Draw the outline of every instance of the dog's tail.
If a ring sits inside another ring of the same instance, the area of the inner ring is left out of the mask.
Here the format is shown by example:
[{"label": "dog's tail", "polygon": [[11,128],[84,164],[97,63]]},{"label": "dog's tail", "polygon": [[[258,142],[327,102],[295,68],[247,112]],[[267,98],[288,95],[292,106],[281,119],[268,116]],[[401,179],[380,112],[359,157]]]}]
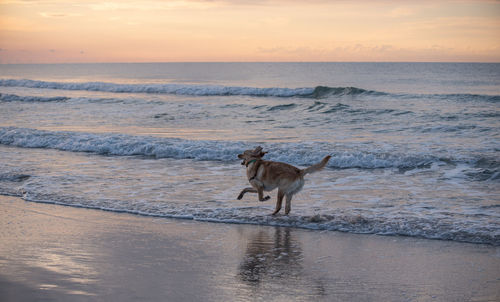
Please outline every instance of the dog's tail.
[{"label": "dog's tail", "polygon": [[316,172],[322,170],[326,165],[332,156],[328,155],[320,162],[309,167],[305,169],[301,170],[301,174],[304,175]]}]

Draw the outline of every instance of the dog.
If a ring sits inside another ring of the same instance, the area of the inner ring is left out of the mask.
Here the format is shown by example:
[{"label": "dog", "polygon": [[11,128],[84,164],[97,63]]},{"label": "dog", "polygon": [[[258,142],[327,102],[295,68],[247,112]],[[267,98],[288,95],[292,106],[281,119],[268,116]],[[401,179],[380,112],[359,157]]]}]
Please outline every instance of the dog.
[{"label": "dog", "polygon": [[264,196],[264,191],[271,191],[278,187],[277,203],[276,207],[272,215],[276,215],[281,210],[283,198],[286,197],[285,215],[288,215],[291,209],[291,204],[292,196],[300,191],[304,184],[304,176],[321,170],[325,167],[331,157],[330,155],[324,157],[322,161],[305,169],[300,169],[286,163],[262,160],[262,157],[268,152],[263,152],[260,146],[252,150],[247,150],[237,156],[244,161],[241,164],[246,166],[246,172],[248,180],[252,187],[248,187],[243,189],[237,198],[238,200],[242,199],[245,193],[258,193],[258,199],[262,202],[270,199],[270,196]]}]

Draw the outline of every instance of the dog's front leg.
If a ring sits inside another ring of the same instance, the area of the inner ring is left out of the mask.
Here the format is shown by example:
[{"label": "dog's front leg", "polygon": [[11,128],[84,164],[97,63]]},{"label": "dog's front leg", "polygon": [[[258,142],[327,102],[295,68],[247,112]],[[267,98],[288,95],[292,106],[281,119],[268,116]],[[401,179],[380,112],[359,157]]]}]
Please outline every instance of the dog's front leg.
[{"label": "dog's front leg", "polygon": [[270,196],[265,196],[264,198],[264,185],[259,180],[255,179],[254,179],[250,181],[251,185],[257,190],[259,201],[264,202],[262,201],[266,201],[270,199]]},{"label": "dog's front leg", "polygon": [[260,188],[257,190],[258,192],[259,201],[264,202],[262,201],[266,201],[270,199],[270,196],[265,196],[264,198],[263,192],[263,188]]},{"label": "dog's front leg", "polygon": [[257,190],[256,189],[251,187],[247,187],[242,190],[237,198],[239,200],[241,200],[243,198],[244,194],[249,192],[252,193],[257,193]]}]

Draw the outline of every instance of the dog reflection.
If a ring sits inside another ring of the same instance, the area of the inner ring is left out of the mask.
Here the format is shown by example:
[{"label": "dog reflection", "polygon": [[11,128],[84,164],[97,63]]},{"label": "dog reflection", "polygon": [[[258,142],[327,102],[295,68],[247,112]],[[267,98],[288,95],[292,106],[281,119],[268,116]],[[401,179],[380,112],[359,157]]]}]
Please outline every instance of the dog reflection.
[{"label": "dog reflection", "polygon": [[264,280],[271,278],[285,279],[300,275],[302,268],[301,264],[302,258],[302,252],[299,241],[294,240],[289,228],[277,228],[273,229],[268,229],[259,231],[249,240],[244,258],[239,268],[239,276],[244,281],[253,284],[257,284]]}]

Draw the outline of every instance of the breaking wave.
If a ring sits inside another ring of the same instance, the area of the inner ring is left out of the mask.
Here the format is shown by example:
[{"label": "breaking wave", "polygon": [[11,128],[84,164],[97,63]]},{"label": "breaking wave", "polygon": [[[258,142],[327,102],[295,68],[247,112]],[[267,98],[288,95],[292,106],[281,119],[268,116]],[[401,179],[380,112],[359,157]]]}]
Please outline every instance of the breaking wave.
[{"label": "breaking wave", "polygon": [[51,97],[29,96],[22,96],[11,94],[4,94],[0,93],[0,102],[58,102],[65,101],[69,99],[68,97]]},{"label": "breaking wave", "polygon": [[[247,96],[270,97],[294,97],[318,99],[333,97],[365,95],[376,96],[393,96],[403,98],[430,98],[438,100],[473,101],[496,102],[500,102],[500,95],[458,94],[397,94],[364,89],[355,87],[335,87],[323,86],[294,88],[272,87],[265,88],[215,85],[171,84],[124,84],[105,82],[64,82],[42,81],[23,79],[0,79],[0,87],[19,87],[49,89],[60,90],[71,90],[105,92],[118,93],[140,93],[185,95],[198,96]],[[18,97],[14,95],[3,95],[1,101],[55,101],[68,99],[64,97],[45,98],[41,97]]]},{"label": "breaking wave", "polygon": [[[142,156],[158,158],[167,158],[218,161],[237,161],[237,155],[244,150],[256,147],[251,143],[229,141],[191,140],[145,136],[137,136],[109,133],[100,134],[79,132],[61,131],[50,131],[12,127],[0,127],[0,144],[26,148],[44,148],[75,152],[88,152],[103,155],[126,156]],[[263,146],[270,153],[265,157],[270,160],[285,162],[296,165],[310,165],[318,162],[327,154],[333,155],[327,167],[344,169],[349,168],[371,169],[382,168],[391,168],[410,169],[428,167],[434,163],[464,163],[473,165],[477,162],[478,166],[487,159],[461,159],[443,158],[430,154],[407,154],[389,153],[377,150],[337,150],[331,143],[322,142],[304,143],[268,143]],[[494,160],[494,164],[487,167],[493,174],[497,173],[500,164]]]},{"label": "breaking wave", "polygon": [[353,87],[329,87],[323,86],[299,88],[285,88],[273,87],[267,88],[207,85],[169,84],[122,84],[103,82],[62,82],[40,81],[24,79],[20,80],[14,79],[0,79],[0,86],[7,87],[20,87],[50,89],[61,90],[74,90],[93,91],[123,93],[145,93],[168,94],[184,95],[203,96],[235,96],[239,95],[246,96],[277,97],[295,97],[318,98],[324,98],[335,95],[341,96],[346,95],[373,94],[385,94],[380,92],[370,91]]}]

